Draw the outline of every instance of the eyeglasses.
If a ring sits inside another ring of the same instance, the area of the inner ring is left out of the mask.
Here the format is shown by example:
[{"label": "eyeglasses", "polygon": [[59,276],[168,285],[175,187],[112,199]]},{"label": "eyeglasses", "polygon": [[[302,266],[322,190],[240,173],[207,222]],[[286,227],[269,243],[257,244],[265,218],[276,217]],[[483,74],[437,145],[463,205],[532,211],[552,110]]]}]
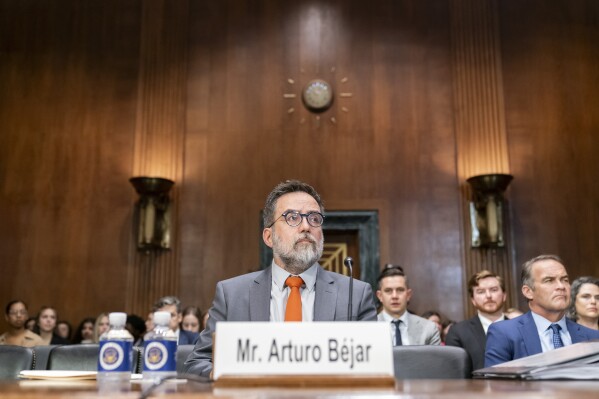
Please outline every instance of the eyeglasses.
[{"label": "eyeglasses", "polygon": [[306,214],[303,214],[297,211],[286,211],[268,226],[268,228],[272,227],[282,216],[288,225],[292,227],[296,227],[300,225],[304,216],[311,227],[320,227],[324,221],[324,217],[321,213],[317,212],[310,212]]},{"label": "eyeglasses", "polygon": [[28,314],[27,310],[19,310],[15,311],[10,311],[9,314],[11,316],[25,315],[24,316],[28,315]]}]

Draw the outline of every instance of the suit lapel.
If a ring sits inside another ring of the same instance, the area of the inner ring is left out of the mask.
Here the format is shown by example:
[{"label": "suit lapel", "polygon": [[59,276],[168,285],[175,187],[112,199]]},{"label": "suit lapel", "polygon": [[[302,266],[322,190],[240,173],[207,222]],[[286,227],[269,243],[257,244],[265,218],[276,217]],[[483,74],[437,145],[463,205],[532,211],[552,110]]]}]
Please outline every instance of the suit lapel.
[{"label": "suit lapel", "polygon": [[313,317],[314,321],[335,321],[335,312],[337,300],[337,288],[334,282],[334,280],[327,276],[321,266],[318,266],[315,287],[315,293],[314,312]]},{"label": "suit lapel", "polygon": [[523,317],[519,318],[519,326],[518,328],[522,338],[526,355],[529,356],[535,354],[541,353],[542,349],[540,340],[536,325],[532,316],[531,312],[529,310]]},{"label": "suit lapel", "polygon": [[478,315],[477,315],[469,320],[469,325],[474,338],[477,345],[482,353],[484,353],[486,345],[486,336],[485,332]]},{"label": "suit lapel", "polygon": [[410,345],[421,345],[425,343],[420,341],[422,334],[422,330],[423,328],[418,318],[412,316],[409,312],[407,315],[408,319],[408,334],[409,340]]},{"label": "suit lapel", "polygon": [[249,295],[249,303],[250,321],[270,321],[270,296],[272,284],[272,274],[271,266],[264,270],[262,273],[258,274],[251,284]]},{"label": "suit lapel", "polygon": [[571,338],[573,344],[584,341],[588,340],[588,337],[581,333],[581,330],[580,325],[566,318],[566,320],[567,328]]}]

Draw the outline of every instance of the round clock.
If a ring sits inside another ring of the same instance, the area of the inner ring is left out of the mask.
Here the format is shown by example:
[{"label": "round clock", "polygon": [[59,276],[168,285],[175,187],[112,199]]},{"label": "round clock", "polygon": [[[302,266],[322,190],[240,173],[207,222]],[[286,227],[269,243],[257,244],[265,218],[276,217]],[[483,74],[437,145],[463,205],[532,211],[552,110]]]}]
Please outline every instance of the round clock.
[{"label": "round clock", "polygon": [[303,103],[310,111],[317,112],[324,112],[333,104],[333,90],[329,83],[321,79],[317,79],[309,82],[304,88],[302,94]]}]

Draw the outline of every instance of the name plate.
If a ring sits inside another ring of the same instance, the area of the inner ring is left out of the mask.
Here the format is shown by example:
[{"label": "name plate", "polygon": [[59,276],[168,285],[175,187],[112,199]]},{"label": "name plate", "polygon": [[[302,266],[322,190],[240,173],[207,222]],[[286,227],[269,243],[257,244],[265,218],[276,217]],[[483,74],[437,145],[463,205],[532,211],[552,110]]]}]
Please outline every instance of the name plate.
[{"label": "name plate", "polygon": [[214,357],[214,379],[227,375],[249,376],[254,375],[366,375],[393,376],[393,358],[388,323],[370,322],[312,322],[306,323],[242,322],[219,322],[216,326]]}]

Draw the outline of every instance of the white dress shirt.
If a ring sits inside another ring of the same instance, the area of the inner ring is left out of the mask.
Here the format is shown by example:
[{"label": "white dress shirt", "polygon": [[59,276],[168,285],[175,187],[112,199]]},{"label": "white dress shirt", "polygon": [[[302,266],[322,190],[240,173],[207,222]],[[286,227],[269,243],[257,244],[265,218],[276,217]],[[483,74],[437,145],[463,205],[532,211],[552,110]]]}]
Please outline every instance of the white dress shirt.
[{"label": "white dress shirt", "polygon": [[501,321],[505,320],[505,316],[504,314],[499,318],[497,320],[493,321],[483,316],[482,316],[479,311],[478,316],[486,336],[489,327],[492,323]]},{"label": "white dress shirt", "polygon": [[[553,343],[553,331],[548,327],[554,323],[535,313],[536,312],[531,312],[534,321],[538,332],[541,343],[542,351],[545,352],[555,349]],[[560,332],[560,336],[565,347],[572,344],[572,340],[568,330],[566,320],[564,315],[558,322],[554,324],[559,324],[561,328]]]},{"label": "white dress shirt", "polygon": [[[285,285],[285,281],[291,274],[280,267],[273,261],[272,264],[272,279],[270,309],[270,321],[284,322],[285,318],[285,311],[288,298],[291,289]],[[302,321],[313,321],[315,294],[315,286],[317,270],[317,263],[298,276],[305,282],[300,289],[302,304]]]},{"label": "white dress shirt", "polygon": [[[402,345],[410,345],[410,341],[408,333],[408,322],[407,311],[405,311],[399,319],[402,321],[399,326],[400,334],[401,332]],[[384,310],[380,314],[378,319],[386,322],[389,324],[391,333],[391,339],[393,346],[395,343],[396,326],[392,322],[398,319],[395,319]]]}]

